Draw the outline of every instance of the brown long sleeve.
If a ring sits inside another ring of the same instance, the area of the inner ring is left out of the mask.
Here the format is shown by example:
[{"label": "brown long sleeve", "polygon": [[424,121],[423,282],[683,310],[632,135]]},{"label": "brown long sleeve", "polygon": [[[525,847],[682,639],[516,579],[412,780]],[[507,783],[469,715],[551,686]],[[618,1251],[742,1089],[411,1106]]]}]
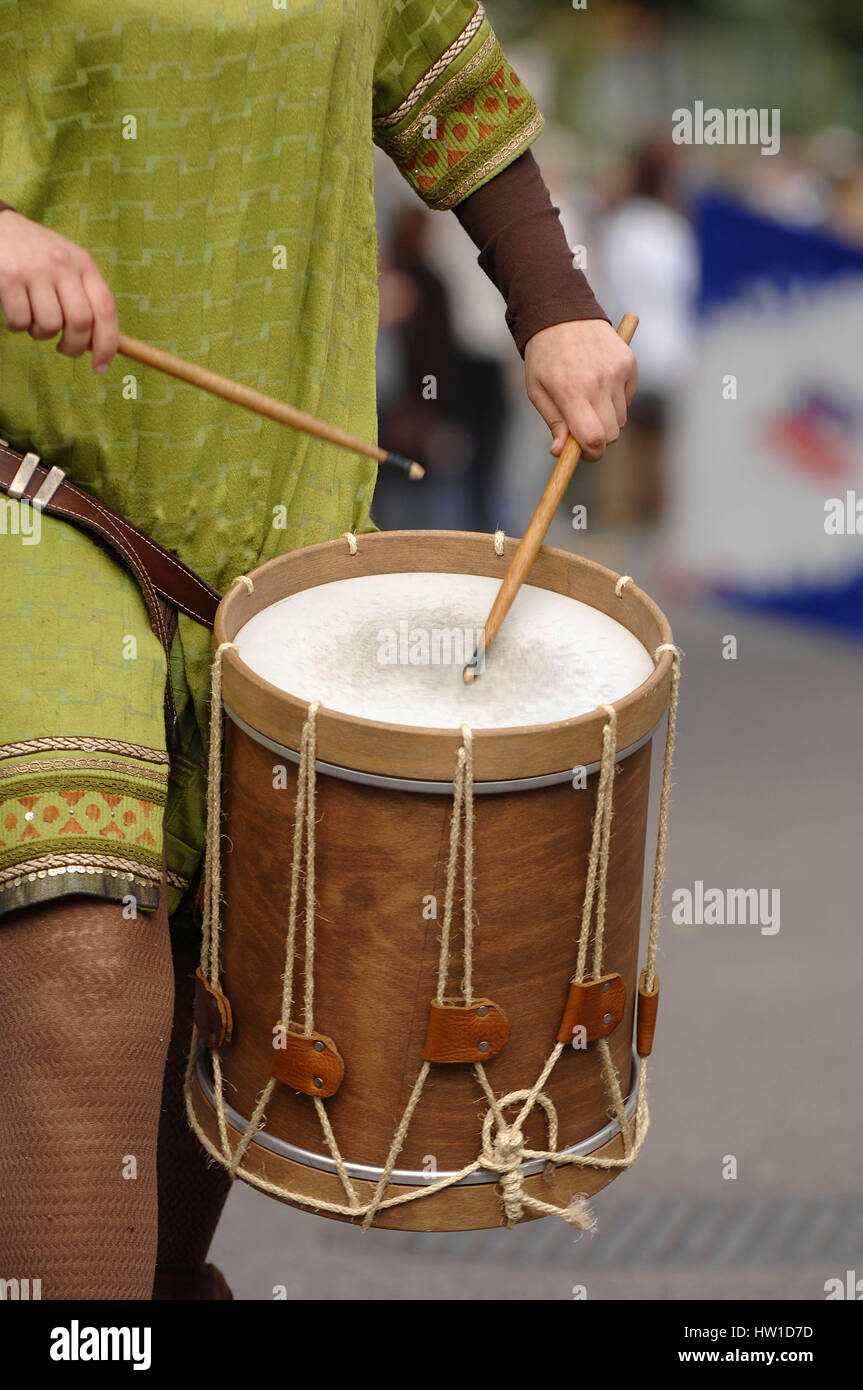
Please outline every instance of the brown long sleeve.
[{"label": "brown long sleeve", "polygon": [[480,252],[478,263],[502,294],[506,303],[506,321],[521,355],[530,336],[546,327],[571,320],[609,319],[595,298],[584,274],[573,266],[573,260],[560,219],[531,150],[527,151],[452,209]]}]

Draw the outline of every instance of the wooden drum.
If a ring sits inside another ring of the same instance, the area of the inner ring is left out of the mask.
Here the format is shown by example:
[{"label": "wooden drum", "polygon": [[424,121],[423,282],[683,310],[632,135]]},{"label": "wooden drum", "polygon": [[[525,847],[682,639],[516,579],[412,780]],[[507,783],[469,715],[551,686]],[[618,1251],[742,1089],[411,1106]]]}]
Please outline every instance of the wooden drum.
[{"label": "wooden drum", "polygon": [[[461,672],[518,542],[467,532],[387,532],[327,542],[277,558],[233,585],[217,610],[215,690],[226,711],[224,747],[217,738],[211,756],[222,783],[221,849],[209,838],[206,936],[187,1089],[191,1121],[210,1152],[243,1178],[280,1199],[339,1219],[412,1230],[472,1229],[527,1219],[553,1211],[585,1226],[584,1201],[631,1162],[645,1130],[642,1058],[634,1048],[652,735],[665,715],[678,670],[669,625],[658,607],[630,581],[571,553],[543,548],[474,685],[464,685]],[[649,1052],[656,991],[650,970],[639,1021],[639,1053]]]}]

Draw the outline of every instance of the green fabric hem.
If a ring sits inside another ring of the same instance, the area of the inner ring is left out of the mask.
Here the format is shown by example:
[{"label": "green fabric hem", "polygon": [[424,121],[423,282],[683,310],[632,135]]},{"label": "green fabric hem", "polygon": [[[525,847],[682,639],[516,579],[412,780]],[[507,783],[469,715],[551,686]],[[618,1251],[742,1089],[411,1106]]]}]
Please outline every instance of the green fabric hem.
[{"label": "green fabric hem", "polygon": [[[16,740],[8,740],[0,744],[0,776],[6,767],[14,769],[20,763],[36,760],[48,767],[59,761],[86,759],[99,764],[111,764],[120,761],[127,763],[130,774],[152,776],[154,780],[167,779],[170,768],[170,759],[159,750],[153,750],[149,757],[145,746],[129,745],[125,747],[135,747],[137,751],[131,752],[88,747],[93,737],[86,735],[63,735],[70,741],[71,747],[37,747],[27,751],[9,753],[9,749],[15,746]],[[52,740],[28,740],[38,743]]]},{"label": "green fabric hem", "polygon": [[39,877],[32,882],[28,878],[22,882],[0,889],[0,917],[10,912],[39,903],[71,896],[95,896],[120,903],[125,897],[134,896],[137,909],[149,915],[158,908],[159,886],[133,877],[115,879],[104,873],[96,873]]},{"label": "green fabric hem", "polygon": [[125,860],[158,870],[161,877],[162,853],[161,848],[151,852],[139,846],[122,844],[122,848],[114,842],[83,836],[70,836],[61,838],[43,837],[35,847],[31,842],[19,843],[0,851],[0,868],[7,868],[52,854],[59,854],[68,859],[74,859],[76,855],[97,854],[119,861]]},{"label": "green fabric hem", "polygon": [[167,890],[167,910],[169,915],[174,914],[182,902],[186,891],[169,883]]},{"label": "green fabric hem", "polygon": [[142,784],[135,774],[130,773],[127,781],[122,774],[115,773],[106,778],[99,768],[74,770],[62,769],[37,775],[25,774],[0,778],[0,802],[18,797],[17,787],[27,794],[43,791],[75,790],[89,790],[133,797],[164,808],[168,789],[165,782]]}]

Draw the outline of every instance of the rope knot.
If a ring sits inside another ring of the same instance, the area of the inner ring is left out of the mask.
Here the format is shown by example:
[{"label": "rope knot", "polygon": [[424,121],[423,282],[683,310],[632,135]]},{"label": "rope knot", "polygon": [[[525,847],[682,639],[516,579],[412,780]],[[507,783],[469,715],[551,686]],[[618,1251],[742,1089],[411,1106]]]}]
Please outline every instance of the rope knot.
[{"label": "rope knot", "polygon": [[524,1203],[523,1178],[521,1167],[523,1161],[524,1143],[524,1133],[515,1125],[499,1125],[494,1142],[485,1144],[482,1155],[482,1165],[500,1174],[500,1194],[506,1220],[510,1226],[518,1222],[523,1215]]},{"label": "rope knot", "polygon": [[512,1225],[520,1221],[523,1214],[523,1181],[520,1169],[502,1176],[500,1186],[504,1213],[508,1224]]},{"label": "rope knot", "polygon": [[[556,1149],[558,1129],[556,1111],[550,1099],[536,1086],[532,1091],[522,1090],[509,1093],[497,1099],[486,1089],[490,1104],[483,1119],[482,1134],[481,1166],[500,1175],[499,1189],[506,1222],[511,1227],[521,1219],[526,1205],[532,1208],[537,1207],[537,1200],[525,1193],[522,1167],[528,1157],[522,1125],[537,1103],[545,1113],[550,1149]],[[507,1124],[503,1114],[504,1109],[516,1105],[520,1106],[519,1112],[512,1124]],[[492,1125],[497,1128],[492,1138]]]},{"label": "rope knot", "polygon": [[493,1163],[495,1170],[504,1173],[510,1173],[520,1167],[522,1150],[524,1146],[524,1136],[521,1130],[513,1126],[503,1126],[499,1130],[492,1147]]}]

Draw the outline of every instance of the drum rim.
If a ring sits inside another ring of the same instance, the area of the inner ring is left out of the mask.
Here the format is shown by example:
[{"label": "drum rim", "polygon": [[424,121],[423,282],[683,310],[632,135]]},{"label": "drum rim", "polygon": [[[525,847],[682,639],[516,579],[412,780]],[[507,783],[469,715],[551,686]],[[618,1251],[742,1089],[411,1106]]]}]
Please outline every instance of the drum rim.
[{"label": "drum rim", "polygon": [[[362,786],[386,790],[425,794],[453,795],[454,785],[453,781],[437,781],[396,777],[343,767],[316,758],[315,765],[318,774],[352,782]],[[566,768],[553,773],[537,776],[485,782],[475,779],[473,785],[476,794],[504,794],[541,789],[570,782],[574,769]],[[294,763],[299,763],[299,752],[270,738],[250,726],[225,703],[224,712],[237,729],[261,746]],[[615,763],[620,763],[649,743],[665,718],[664,714],[656,724],[636,742],[616,752]],[[599,771],[601,763],[597,761],[581,768],[587,778]]]},{"label": "drum rim", "polygon": [[[293,1145],[259,1127],[252,1142],[281,1157],[328,1174],[338,1175],[338,1169],[332,1157]],[[568,1155],[588,1156],[620,1133],[620,1123],[615,1115],[601,1129],[559,1152],[561,1156]],[[458,1172],[458,1170],[439,1170],[432,1175],[421,1170],[393,1170],[388,1180],[392,1185],[414,1187],[429,1186]],[[624,1103],[624,1116],[631,1122],[637,1107],[641,1061],[634,1046],[631,1051],[632,1065],[629,1088]],[[196,1065],[197,1079],[206,1100],[215,1110],[215,1090],[205,1064],[208,1049],[200,1047]],[[343,1157],[344,1166],[351,1178],[376,1183],[383,1174],[384,1169],[358,1163]],[[453,1183],[453,1187],[500,1182],[500,1173],[486,1169],[480,1169]],[[228,1123],[242,1135],[248,1127],[249,1119],[240,1115],[225,1099],[224,1110]],[[520,1170],[524,1177],[540,1174],[545,1166],[545,1159],[533,1159],[521,1163]]]},{"label": "drum rim", "polygon": [[[503,557],[496,554],[489,533],[407,529],[360,534],[355,556],[343,539],[330,540],[279,555],[250,573],[255,592],[235,582],[219,603],[214,626],[215,644],[228,643],[252,616],[293,592],[360,575],[419,571],[478,574],[501,579],[519,542],[517,538],[506,539]],[[448,781],[461,741],[460,730],[392,724],[321,707],[317,717],[317,751],[322,760],[339,767],[420,781]],[[559,772],[563,754],[571,768],[599,761],[606,713],[601,707],[561,722],[474,730],[474,764],[477,781],[507,781]],[[616,588],[621,576],[596,562],[558,548],[542,547],[529,579],[532,584],[585,602],[612,616],[651,650],[635,626],[652,624],[657,646],[674,642],[669,622],[657,604],[631,581],[618,595]],[[275,686],[248,666],[233,648],[223,652],[223,703],[252,728],[283,746],[298,744],[309,703]],[[620,735],[628,748],[657,726],[667,706],[672,662],[671,651],[663,651],[646,681],[614,703]],[[577,575],[602,601],[543,580]],[[279,581],[285,572],[311,581],[286,587]],[[330,573],[319,573],[325,560]]]}]

